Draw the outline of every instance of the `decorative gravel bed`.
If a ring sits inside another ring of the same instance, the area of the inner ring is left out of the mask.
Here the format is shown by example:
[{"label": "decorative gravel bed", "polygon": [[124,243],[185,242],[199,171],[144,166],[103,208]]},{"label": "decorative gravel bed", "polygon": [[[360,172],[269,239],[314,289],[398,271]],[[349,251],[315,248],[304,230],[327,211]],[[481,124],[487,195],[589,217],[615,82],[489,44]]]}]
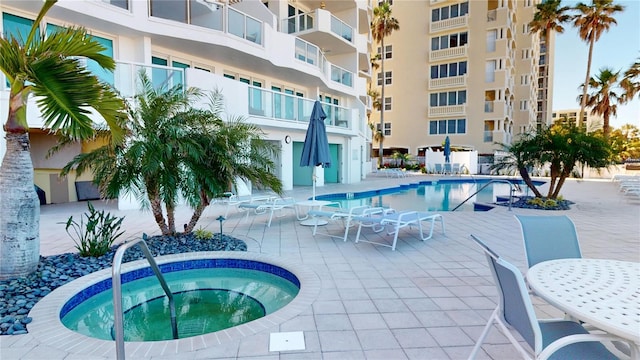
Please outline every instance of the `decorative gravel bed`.
[{"label": "decorative gravel bed", "polygon": [[[69,253],[45,257],[41,257],[36,272],[28,276],[7,280],[0,281],[0,335],[15,335],[27,333],[27,325],[33,320],[27,316],[31,308],[41,299],[56,288],[85,275],[110,267],[117,245],[106,254],[100,257],[81,257],[76,253]],[[175,236],[155,236],[146,240],[148,246],[154,256],[200,251],[247,251],[246,242],[227,235],[215,234],[212,239],[204,240],[196,239],[193,234],[181,235]],[[137,245],[125,253],[123,262],[141,259],[145,256]]]},{"label": "decorative gravel bed", "polygon": [[[542,206],[535,204],[528,203],[530,202],[528,201],[535,198],[532,196],[519,196],[515,197],[511,205],[512,207],[517,208],[537,209],[542,210],[570,210],[570,205],[574,204],[574,202],[567,200],[562,200],[556,201],[556,206]],[[504,206],[508,206],[508,200],[506,201],[501,201],[494,203],[497,205]]]}]

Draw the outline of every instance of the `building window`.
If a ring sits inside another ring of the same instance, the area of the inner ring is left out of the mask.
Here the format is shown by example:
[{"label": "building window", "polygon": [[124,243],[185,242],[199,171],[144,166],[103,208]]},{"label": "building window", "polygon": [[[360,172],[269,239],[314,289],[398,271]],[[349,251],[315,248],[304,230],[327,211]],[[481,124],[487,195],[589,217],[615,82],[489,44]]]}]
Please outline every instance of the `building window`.
[{"label": "building window", "polygon": [[529,34],[530,30],[529,24],[527,23],[528,24],[523,24],[523,34]]},{"label": "building window", "polygon": [[523,49],[522,52],[522,59],[529,59],[531,55],[532,51],[529,49]]},{"label": "building window", "polygon": [[489,52],[495,52],[496,48],[496,42],[498,33],[496,29],[491,30],[487,31],[486,38],[486,51]]},{"label": "building window", "polygon": [[466,119],[446,119],[444,120],[433,120],[429,122],[429,135],[452,134],[462,134],[466,133]]},{"label": "building window", "polygon": [[468,42],[468,32],[461,32],[463,33],[450,34],[431,38],[431,50],[433,51],[450,48],[465,46]]},{"label": "building window", "polygon": [[463,16],[468,13],[468,2],[463,2],[465,3],[455,4],[448,6],[437,8],[432,10],[432,16],[431,21],[434,22]]},{"label": "building window", "polygon": [[520,80],[520,84],[523,85],[529,85],[529,75],[521,75]]},{"label": "building window", "polygon": [[[384,57],[386,59],[391,59],[392,57],[392,45],[387,45],[385,46]],[[378,47],[377,50],[378,54],[382,56],[381,51],[381,47]]]},{"label": "building window", "polygon": [[[384,130],[383,135],[386,137],[391,136],[391,123],[385,122],[384,125]],[[378,123],[377,122],[376,127],[377,131],[380,132],[380,124]]]},{"label": "building window", "polygon": [[[386,71],[385,74],[385,85],[391,85],[392,83],[392,72],[390,71]],[[378,73],[377,76],[377,82],[378,86],[381,86],[382,84],[382,73]]]},{"label": "building window", "polygon": [[430,93],[430,107],[446,106],[461,105],[466,103],[466,90],[462,90],[458,91],[454,91],[434,93]]},{"label": "building window", "polygon": [[539,65],[545,65],[546,63],[546,55],[540,55]]},{"label": "building window", "polygon": [[384,107],[385,111],[391,111],[392,109],[392,98],[390,97],[385,97],[384,103]]},{"label": "building window", "polygon": [[128,0],[103,0],[101,1],[121,8],[127,10],[129,9],[128,2]]},{"label": "building window", "polygon": [[528,100],[520,100],[520,110],[523,111],[527,111],[528,109]]},{"label": "building window", "polygon": [[447,64],[433,65],[430,67],[431,73],[430,78],[433,79],[444,78],[449,77],[462,76],[467,73],[467,64],[466,60],[461,62],[456,62]]}]

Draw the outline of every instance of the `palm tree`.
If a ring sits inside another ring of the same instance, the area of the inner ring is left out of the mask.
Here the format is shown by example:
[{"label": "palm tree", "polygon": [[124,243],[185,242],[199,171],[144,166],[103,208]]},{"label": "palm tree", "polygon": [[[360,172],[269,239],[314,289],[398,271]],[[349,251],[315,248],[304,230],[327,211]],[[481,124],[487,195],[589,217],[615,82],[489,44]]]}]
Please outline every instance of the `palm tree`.
[{"label": "palm tree", "polygon": [[70,140],[79,140],[91,138],[95,135],[94,123],[89,116],[90,108],[100,114],[112,130],[112,139],[118,140],[123,137],[118,125],[122,115],[123,103],[107,84],[102,83],[83,66],[81,59],[85,58],[93,60],[108,71],[116,68],[113,59],[101,54],[104,49],[99,43],[91,38],[83,28],[59,29],[46,37],[38,33],[43,17],[58,0],[46,0],[24,41],[11,33],[0,39],[0,67],[10,85],[8,117],[4,127],[6,134],[6,152],[0,168],[0,253],[2,257],[0,268],[0,279],[22,276],[35,271],[39,260],[39,201],[34,188],[34,174],[30,151],[29,128],[27,116],[27,103],[30,96],[37,96],[37,102],[42,114],[44,127]]},{"label": "palm tree", "polygon": [[587,95],[586,104],[591,110],[591,114],[603,116],[603,132],[605,137],[608,137],[610,132],[610,117],[617,115],[617,104],[621,101],[621,96],[616,92],[618,85],[618,80],[619,72],[615,72],[610,68],[601,68],[599,74],[594,77],[590,78],[589,87],[594,91]]},{"label": "palm tree", "polygon": [[[384,41],[385,37],[390,36],[394,31],[399,30],[399,21],[392,16],[392,12],[388,2],[384,0],[378,7],[374,8],[373,13],[374,17],[371,26],[373,39],[381,44],[381,51],[384,55],[385,46]],[[380,63],[381,76],[382,80],[381,90],[380,125],[380,131],[384,132],[384,116],[385,86],[384,56],[381,56]],[[383,139],[380,137],[379,148],[379,167],[382,167],[383,155]]]},{"label": "palm tree", "polygon": [[141,91],[135,96],[127,128],[126,146],[107,145],[93,151],[76,156],[63,170],[65,175],[74,170],[79,175],[88,170],[93,170],[95,180],[105,197],[117,197],[125,193],[132,193],[144,207],[149,207],[162,233],[166,235],[176,234],[175,209],[181,197],[194,211],[190,220],[184,227],[184,232],[192,232],[202,213],[214,197],[222,195],[239,176],[256,184],[281,193],[282,187],[280,180],[273,174],[274,165],[271,159],[277,146],[260,139],[263,132],[255,125],[243,123],[240,118],[225,122],[219,117],[223,110],[223,100],[220,92],[209,95],[209,109],[195,109],[191,106],[205,95],[193,88],[184,91],[180,84],[170,89],[157,89],[143,71],[140,76]]},{"label": "palm tree", "polygon": [[578,117],[578,124],[582,122],[582,117],[586,107],[587,91],[589,85],[591,64],[592,62],[593,48],[595,43],[605,31],[608,31],[611,26],[618,23],[613,16],[616,12],[620,12],[624,10],[623,6],[613,3],[613,0],[592,0],[592,5],[587,5],[583,3],[578,3],[575,8],[580,13],[574,17],[574,26],[578,28],[580,38],[589,44],[588,60],[586,73],[581,100],[581,108]]},{"label": "palm tree", "polygon": [[638,58],[624,74],[624,77],[621,82],[620,85],[625,91],[622,97],[622,102],[627,103],[633,100],[634,96],[640,93],[640,58]]},{"label": "palm tree", "polygon": [[525,134],[520,140],[510,144],[498,143],[502,148],[506,155],[496,159],[496,161],[491,167],[492,170],[496,170],[500,173],[505,171],[510,174],[516,171],[518,172],[529,189],[533,192],[536,197],[542,197],[542,195],[536,187],[529,173],[529,169],[536,164],[535,160],[540,149],[536,146],[533,140],[533,135]]},{"label": "palm tree", "polygon": [[[571,15],[566,14],[571,8],[566,6],[561,6],[561,0],[548,0],[536,5],[537,10],[532,21],[529,24],[531,34],[532,33],[543,33],[546,46],[549,47],[551,43],[549,43],[552,32],[563,33],[564,29],[563,24],[571,20]],[[547,101],[546,97],[543,98],[543,108],[546,109]],[[545,68],[547,80],[548,78],[549,66],[546,66]]]}]

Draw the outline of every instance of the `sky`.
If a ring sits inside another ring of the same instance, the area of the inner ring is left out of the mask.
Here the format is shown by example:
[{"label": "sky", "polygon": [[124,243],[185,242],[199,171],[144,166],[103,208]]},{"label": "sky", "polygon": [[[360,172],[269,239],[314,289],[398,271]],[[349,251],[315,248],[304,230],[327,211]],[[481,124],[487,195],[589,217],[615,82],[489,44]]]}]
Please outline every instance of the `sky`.
[{"label": "sky", "polygon": [[[614,15],[618,24],[612,26],[608,32],[603,33],[594,46],[590,75],[595,76],[602,67],[612,67],[615,71],[622,70],[621,75],[627,69],[640,57],[640,0],[615,0],[615,3],[625,6],[624,12]],[[585,80],[588,55],[588,44],[580,39],[576,28],[570,23],[564,25],[564,33],[556,34],[555,55],[554,91],[553,96],[553,110],[579,109],[580,105],[577,98],[581,92],[579,87]],[[617,117],[609,120],[612,127],[619,128],[625,124],[632,124],[640,128],[640,101],[636,95],[635,100],[625,105],[618,105]],[[579,1],[566,0],[561,3],[565,6],[573,6]],[[581,1],[590,4],[589,0]]]}]

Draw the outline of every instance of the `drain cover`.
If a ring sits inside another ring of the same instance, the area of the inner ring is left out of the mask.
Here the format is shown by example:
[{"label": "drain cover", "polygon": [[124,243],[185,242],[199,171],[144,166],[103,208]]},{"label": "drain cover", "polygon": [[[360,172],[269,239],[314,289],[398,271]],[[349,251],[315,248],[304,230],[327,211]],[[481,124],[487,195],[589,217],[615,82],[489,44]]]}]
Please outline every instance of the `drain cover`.
[{"label": "drain cover", "polygon": [[270,336],[269,351],[283,351],[304,350],[305,346],[304,335],[302,331],[292,332],[271,333]]}]

